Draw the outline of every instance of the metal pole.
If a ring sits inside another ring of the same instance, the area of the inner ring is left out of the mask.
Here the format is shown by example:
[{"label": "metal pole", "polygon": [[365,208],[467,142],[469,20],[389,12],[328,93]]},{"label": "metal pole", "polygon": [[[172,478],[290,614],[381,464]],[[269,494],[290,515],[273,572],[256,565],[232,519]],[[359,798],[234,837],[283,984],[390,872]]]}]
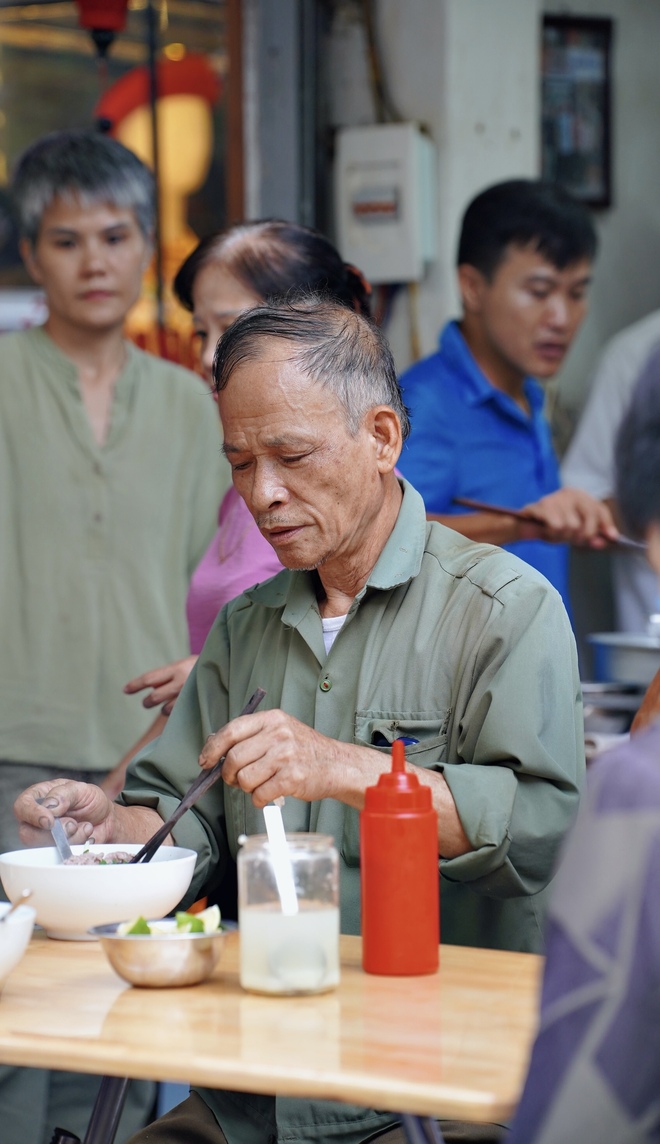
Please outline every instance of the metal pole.
[{"label": "metal pole", "polygon": [[129,1082],[128,1078],[122,1078],[105,1076],[102,1079],[83,1144],[113,1144],[124,1104]]},{"label": "metal pole", "polygon": [[161,226],[161,207],[160,198],[161,192],[158,135],[158,113],[157,109],[158,89],[157,60],[157,17],[153,0],[147,0],[146,16],[147,22],[148,63],[151,123],[153,169],[156,191],[154,241],[155,249],[157,325],[159,352],[164,356],[165,346],[165,330],[163,292],[163,260]]}]

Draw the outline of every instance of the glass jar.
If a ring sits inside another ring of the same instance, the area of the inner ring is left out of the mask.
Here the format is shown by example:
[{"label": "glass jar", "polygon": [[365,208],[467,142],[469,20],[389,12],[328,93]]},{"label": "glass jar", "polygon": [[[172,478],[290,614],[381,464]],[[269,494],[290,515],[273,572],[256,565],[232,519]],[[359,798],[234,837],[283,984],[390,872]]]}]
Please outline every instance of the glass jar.
[{"label": "glass jar", "polygon": [[245,989],[261,993],[278,994],[318,993],[337,987],[339,980],[339,865],[338,854],[332,836],[310,833],[287,834],[287,846],[296,891],[297,909],[292,914],[283,911],[267,835],[245,836],[238,857],[239,932],[240,940],[240,982]]}]

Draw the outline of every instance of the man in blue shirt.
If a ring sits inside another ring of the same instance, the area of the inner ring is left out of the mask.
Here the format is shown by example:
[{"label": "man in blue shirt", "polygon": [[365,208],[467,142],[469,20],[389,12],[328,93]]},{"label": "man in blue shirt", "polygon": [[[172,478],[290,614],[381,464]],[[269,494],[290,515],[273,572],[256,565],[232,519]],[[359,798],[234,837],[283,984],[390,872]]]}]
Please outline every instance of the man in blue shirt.
[{"label": "man in blue shirt", "polygon": [[[505,546],[543,573],[567,600],[567,542],[601,547],[619,536],[607,506],[578,489],[560,489],[559,471],[543,409],[544,393],[535,378],[548,379],[557,372],[585,315],[596,237],[588,211],[559,187],[540,181],[519,179],[497,184],[484,191],[469,205],[463,219],[457,259],[463,318],[449,323],[442,332],[438,351],[403,374],[401,382],[414,427],[399,462],[401,472],[422,492],[428,514],[469,537]],[[466,511],[455,499],[466,498],[527,512],[528,522],[512,516]]]}]

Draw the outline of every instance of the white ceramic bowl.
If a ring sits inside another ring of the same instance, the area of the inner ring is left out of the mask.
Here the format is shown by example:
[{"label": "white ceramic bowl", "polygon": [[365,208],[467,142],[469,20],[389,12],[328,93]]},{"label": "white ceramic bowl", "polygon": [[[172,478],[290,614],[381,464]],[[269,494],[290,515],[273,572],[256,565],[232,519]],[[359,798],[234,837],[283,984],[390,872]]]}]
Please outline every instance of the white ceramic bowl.
[{"label": "white ceramic bowl", "polygon": [[[190,885],[197,855],[194,850],[162,846],[149,863],[108,865],[62,865],[55,848],[24,849],[0,854],[0,879],[10,900],[14,901],[26,887],[32,890],[30,904],[35,909],[37,922],[44,927],[50,937],[77,940],[94,940],[87,930],[93,926],[128,920],[140,915],[147,917],[164,916],[178,905]],[[142,846],[137,843],[80,845],[71,847],[75,855],[87,850],[93,853],[106,853],[119,850],[135,854]]]},{"label": "white ceramic bowl", "polygon": [[10,902],[0,902],[0,991],[9,974],[20,961],[30,940],[35,922],[36,912],[34,908],[28,905],[21,905],[4,922],[2,919],[10,906]]}]

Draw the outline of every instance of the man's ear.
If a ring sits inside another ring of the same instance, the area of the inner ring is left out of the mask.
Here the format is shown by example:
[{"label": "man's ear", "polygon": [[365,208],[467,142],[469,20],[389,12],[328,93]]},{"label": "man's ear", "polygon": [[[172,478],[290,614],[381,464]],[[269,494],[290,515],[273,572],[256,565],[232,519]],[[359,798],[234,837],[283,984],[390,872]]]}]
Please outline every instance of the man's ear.
[{"label": "man's ear", "polygon": [[472,265],[465,263],[458,266],[457,272],[459,289],[464,309],[468,313],[478,313],[481,308],[483,295],[488,283],[482,272]]},{"label": "man's ear", "polygon": [[21,238],[19,244],[19,252],[28,272],[35,282],[39,285],[43,285],[43,279],[35,255],[34,247],[31,241],[26,238]]},{"label": "man's ear", "polygon": [[392,471],[395,467],[401,451],[403,442],[400,420],[396,413],[390,406],[383,405],[374,407],[370,412],[370,431],[375,445],[378,470],[384,474]]}]

